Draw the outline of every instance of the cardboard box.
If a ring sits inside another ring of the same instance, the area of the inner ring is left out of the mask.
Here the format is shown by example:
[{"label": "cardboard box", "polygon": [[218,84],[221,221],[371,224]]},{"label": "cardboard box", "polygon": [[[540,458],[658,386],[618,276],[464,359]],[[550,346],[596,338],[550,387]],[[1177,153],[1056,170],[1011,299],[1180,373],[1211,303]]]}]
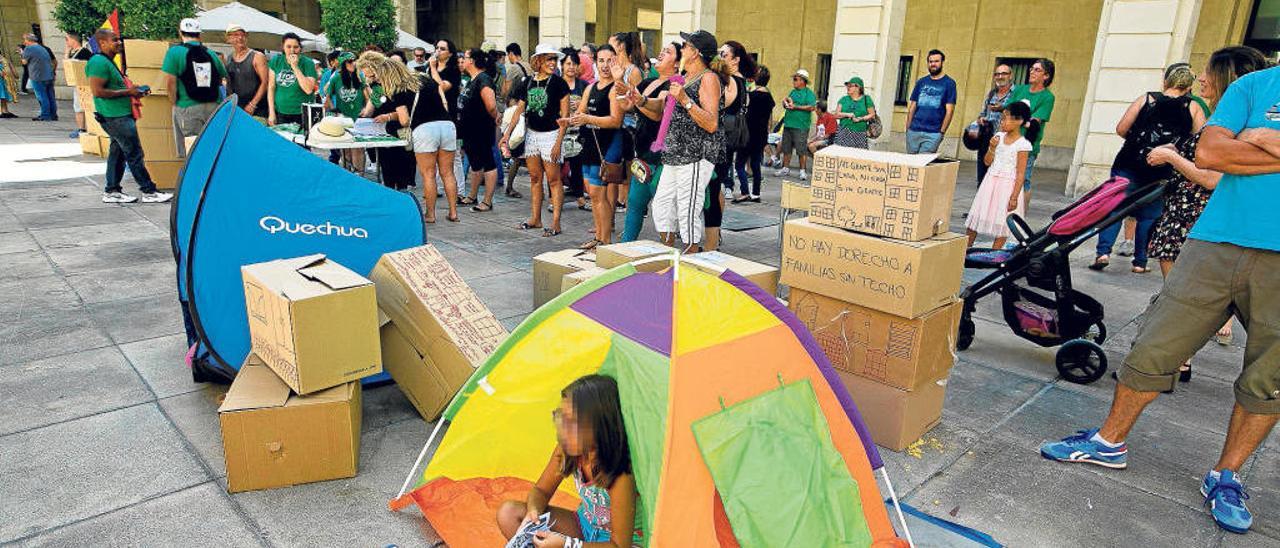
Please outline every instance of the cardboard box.
[{"label": "cardboard box", "polygon": [[350,382],[306,396],[292,395],[288,387],[256,356],[251,353],[227,393],[218,411],[222,435],[228,491],[232,493],[352,477],[357,474],[361,427],[361,387],[359,382]]},{"label": "cardboard box", "polygon": [[124,40],[125,52],[127,59],[128,74],[132,77],[134,68],[150,68],[159,69],[162,65],[164,56],[172,44],[166,41],[131,39]]},{"label": "cardboard box", "polygon": [[917,242],[913,242],[875,237],[812,223],[809,218],[787,221],[784,230],[781,283],[906,318],[914,318],[954,300],[960,291],[966,242],[964,235],[948,233]]},{"label": "cardboard box", "polygon": [[87,154],[104,157],[107,151],[103,149],[103,139],[96,135],[86,132],[81,132],[78,137],[82,152]]},{"label": "cardboard box", "polygon": [[948,231],[959,161],[939,158],[932,154],[912,155],[837,146],[832,146],[815,153],[809,218],[817,223],[900,239],[918,241]]},{"label": "cardboard box", "polygon": [[134,59],[131,52],[128,58],[128,70],[127,75],[131,83],[136,86],[141,86],[146,85],[151,87],[150,96],[154,96],[167,97],[169,93],[168,86],[168,75],[161,70],[158,65],[155,67],[147,67],[135,65]]},{"label": "cardboard box", "polygon": [[448,404],[474,371],[472,367],[440,368],[429,355],[419,351],[393,322],[387,321],[380,329],[384,369],[392,376],[403,393],[424,419],[429,422],[438,419]]},{"label": "cardboard box", "polygon": [[149,160],[178,160],[177,142],[173,128],[171,127],[160,129],[154,128],[150,129],[138,128],[138,135],[143,148],[145,158]]},{"label": "cardboard box", "polygon": [[182,169],[185,165],[185,160],[154,160],[146,159],[144,162],[151,177],[158,189],[165,190],[171,190],[177,188],[178,184],[178,178]]},{"label": "cardboard box", "polygon": [[712,251],[686,255],[683,258],[685,263],[705,271],[718,275],[724,270],[730,270],[754,283],[770,295],[776,295],[779,276],[778,268],[741,258],[717,251]]},{"label": "cardboard box", "polygon": [[869,379],[843,372],[838,373],[862,414],[862,418],[876,444],[894,451],[901,451],[913,443],[939,423],[941,419],[947,380],[942,379],[922,384],[916,391],[907,392]]},{"label": "cardboard box", "polygon": [[308,394],[382,372],[376,297],[372,282],[320,254],[290,259],[284,259],[249,265],[241,267],[253,350],[295,393]]},{"label": "cardboard box", "polygon": [[582,270],[566,274],[562,278],[562,284],[560,289],[560,293],[564,293],[588,280],[606,272],[608,270],[595,266],[591,266]]},{"label": "cardboard box", "polygon": [[596,266],[606,269],[610,269],[626,263],[660,255],[669,255],[673,253],[673,248],[651,240],[637,240],[637,241],[600,246],[596,248]]},{"label": "cardboard box", "polygon": [[167,129],[171,132],[174,125],[172,105],[168,96],[149,95],[141,98],[140,117],[137,121],[137,128],[142,129]]},{"label": "cardboard box", "polygon": [[63,59],[62,64],[63,72],[67,85],[73,87],[81,85],[88,85],[88,81],[84,71],[88,61],[72,59]]},{"label": "cardboard box", "polygon": [[954,362],[955,341],[963,302],[955,301],[913,319],[906,319],[793,287],[790,294],[790,309],[808,327],[836,370],[874,380],[907,391],[915,390],[922,384],[947,376]]},{"label": "cardboard box", "polygon": [[[383,255],[369,276],[375,282],[378,305],[416,352],[431,362],[424,362],[424,367],[434,367],[440,377],[446,380],[448,386],[460,386],[492,353],[507,338],[507,331],[435,247],[426,245]],[[418,391],[412,380],[389,369],[389,373],[409,393],[430,394],[429,390]],[[421,397],[427,409],[432,407],[430,398]],[[452,396],[453,388],[443,400],[444,404]]]},{"label": "cardboard box", "polygon": [[552,300],[562,292],[562,280],[565,275],[596,267],[596,254],[590,251],[584,251],[576,249],[566,249],[541,254],[533,258],[533,305],[535,309]]}]

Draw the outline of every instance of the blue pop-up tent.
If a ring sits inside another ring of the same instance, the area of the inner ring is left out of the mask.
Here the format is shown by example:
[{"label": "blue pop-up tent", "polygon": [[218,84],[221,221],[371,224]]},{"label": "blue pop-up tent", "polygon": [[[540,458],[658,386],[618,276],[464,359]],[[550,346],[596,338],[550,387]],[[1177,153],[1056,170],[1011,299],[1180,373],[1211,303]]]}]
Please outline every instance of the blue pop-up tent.
[{"label": "blue pop-up tent", "polygon": [[[178,292],[186,321],[191,363],[195,381],[230,381],[251,349],[240,267],[257,262],[321,253],[356,272],[367,275],[382,254],[426,243],[421,211],[412,196],[372,183],[320,158],[267,129],[237,107],[233,96],[214,113],[188,154],[171,214],[171,239],[177,267]],[[387,380],[386,373],[365,380]]]}]

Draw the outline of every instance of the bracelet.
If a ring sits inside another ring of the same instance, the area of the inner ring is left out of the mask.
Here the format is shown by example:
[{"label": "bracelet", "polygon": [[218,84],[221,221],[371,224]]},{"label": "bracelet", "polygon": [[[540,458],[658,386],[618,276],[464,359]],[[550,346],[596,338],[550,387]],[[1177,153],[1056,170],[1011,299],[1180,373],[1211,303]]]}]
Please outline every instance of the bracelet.
[{"label": "bracelet", "polygon": [[581,539],[566,537],[565,548],[583,548],[583,542]]}]

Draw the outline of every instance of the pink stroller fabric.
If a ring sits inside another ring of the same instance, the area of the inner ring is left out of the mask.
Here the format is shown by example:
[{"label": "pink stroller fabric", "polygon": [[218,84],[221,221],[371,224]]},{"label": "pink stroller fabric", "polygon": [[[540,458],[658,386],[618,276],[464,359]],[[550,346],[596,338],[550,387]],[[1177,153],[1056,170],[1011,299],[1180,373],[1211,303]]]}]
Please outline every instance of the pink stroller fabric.
[{"label": "pink stroller fabric", "polygon": [[1096,189],[1090,192],[1066,213],[1054,221],[1049,230],[1050,235],[1067,236],[1075,234],[1101,220],[1111,213],[1124,200],[1129,180],[1123,177],[1111,177]]}]

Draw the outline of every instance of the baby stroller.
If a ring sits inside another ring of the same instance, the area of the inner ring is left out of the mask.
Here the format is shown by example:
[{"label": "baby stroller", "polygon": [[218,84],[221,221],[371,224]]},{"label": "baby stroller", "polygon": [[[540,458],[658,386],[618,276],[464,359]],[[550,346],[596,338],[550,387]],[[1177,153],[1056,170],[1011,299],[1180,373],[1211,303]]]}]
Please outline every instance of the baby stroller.
[{"label": "baby stroller", "polygon": [[1079,384],[1093,383],[1107,371],[1107,358],[1100,345],[1106,340],[1103,305],[1088,295],[1072,288],[1069,254],[1103,229],[1122,220],[1137,209],[1163,196],[1164,181],[1153,182],[1136,189],[1128,189],[1129,179],[1114,176],[1069,206],[1055,213],[1048,227],[1033,232],[1024,219],[1013,213],[1006,221],[1018,245],[1012,249],[970,248],[966,255],[965,268],[994,271],[965,289],[961,295],[964,305],[956,347],[963,351],[973,343],[976,327],[972,317],[978,300],[993,293],[1000,293],[1003,317],[1014,333],[1043,347],[1061,346],[1056,355],[1056,368],[1063,378]]}]

